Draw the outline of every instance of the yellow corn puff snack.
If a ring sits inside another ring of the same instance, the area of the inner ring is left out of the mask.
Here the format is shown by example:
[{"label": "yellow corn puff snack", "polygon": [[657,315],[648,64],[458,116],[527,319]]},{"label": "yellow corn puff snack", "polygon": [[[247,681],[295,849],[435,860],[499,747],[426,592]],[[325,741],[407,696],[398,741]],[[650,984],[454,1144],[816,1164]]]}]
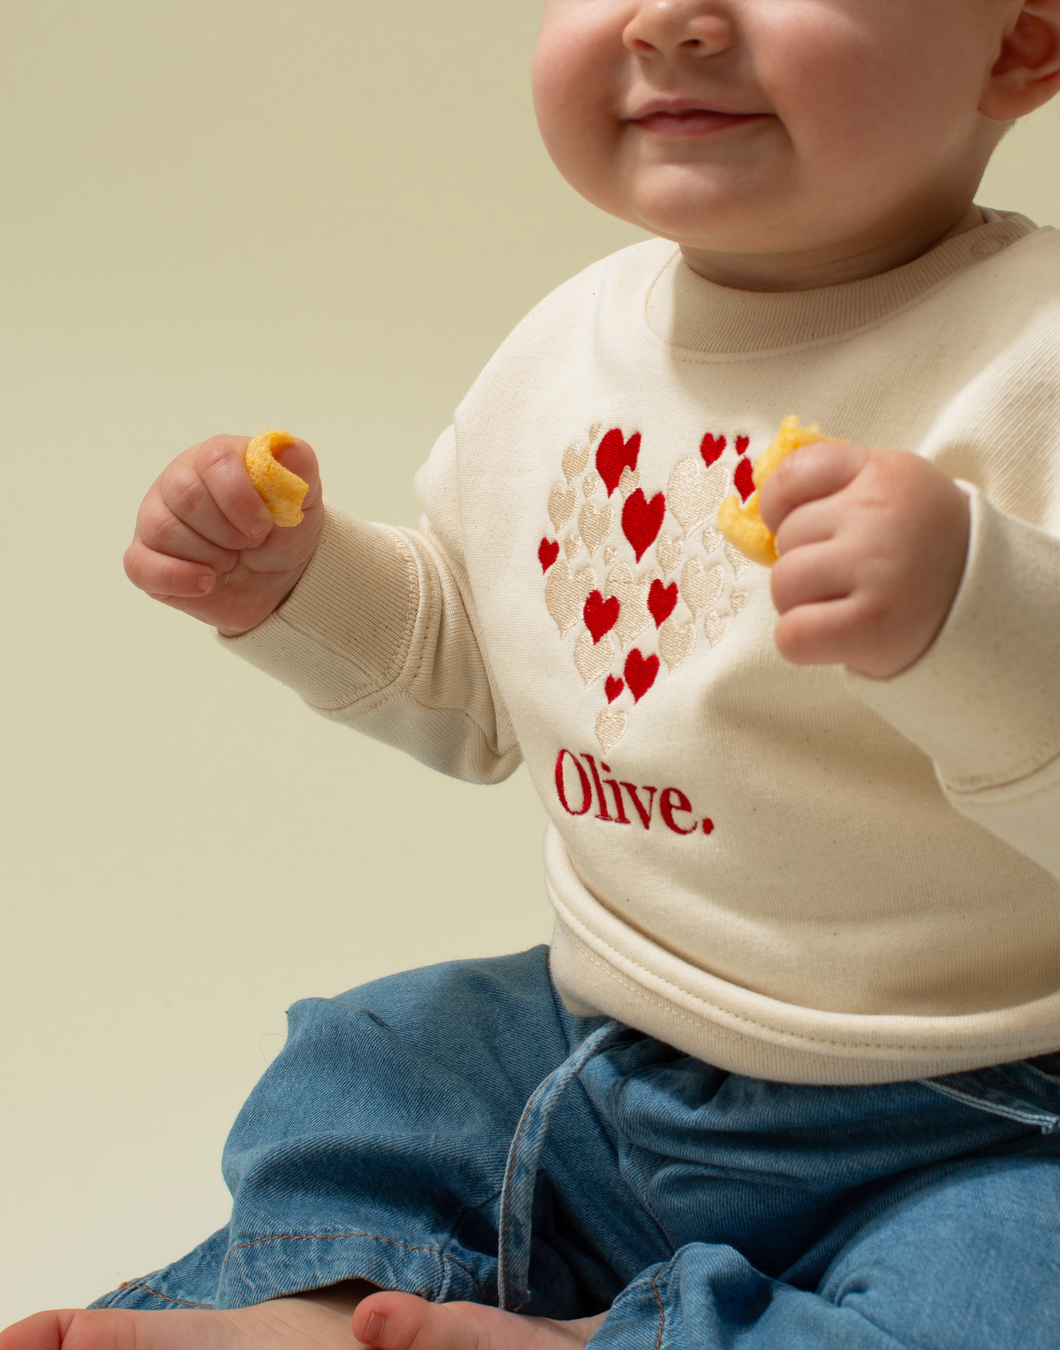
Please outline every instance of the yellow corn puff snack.
[{"label": "yellow corn puff snack", "polygon": [[250,441],[245,454],[245,463],[254,486],[267,505],[277,526],[290,527],[299,524],[303,518],[301,507],[309,485],[277,461],[275,452],[293,444],[293,437],[283,430],[269,430],[256,436]]},{"label": "yellow corn puff snack", "polygon": [[847,443],[837,438],[821,434],[816,423],[809,427],[800,426],[798,417],[792,414],[782,420],[778,434],[754,464],[752,475],[755,490],[745,503],[736,494],[724,500],[717,512],[718,528],[722,535],[752,561],[771,568],[777,559],[775,537],[759,514],[759,491],[784,458],[804,446],[818,442]]}]

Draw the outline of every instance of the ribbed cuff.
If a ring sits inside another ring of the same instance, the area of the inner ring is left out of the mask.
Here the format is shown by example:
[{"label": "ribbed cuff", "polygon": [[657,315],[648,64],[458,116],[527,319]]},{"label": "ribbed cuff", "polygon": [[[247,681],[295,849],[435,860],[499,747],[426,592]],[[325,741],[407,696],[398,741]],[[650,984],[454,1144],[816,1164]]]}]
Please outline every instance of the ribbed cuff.
[{"label": "ribbed cuff", "polygon": [[846,678],[854,694],[932,758],[943,785],[957,792],[973,792],[1018,781],[1060,756],[1060,539],[996,509],[975,489],[963,484],[971,499],[972,525],[966,571],[947,620],[932,646],[911,668],[888,680],[877,680],[849,671]]},{"label": "ribbed cuff", "polygon": [[286,601],[260,625],[237,637],[218,637],[227,648],[299,692],[312,706],[328,710],[338,709],[397,679],[404,664],[416,617],[420,591],[415,557],[397,530],[364,522],[327,502],[324,531],[306,571]]}]

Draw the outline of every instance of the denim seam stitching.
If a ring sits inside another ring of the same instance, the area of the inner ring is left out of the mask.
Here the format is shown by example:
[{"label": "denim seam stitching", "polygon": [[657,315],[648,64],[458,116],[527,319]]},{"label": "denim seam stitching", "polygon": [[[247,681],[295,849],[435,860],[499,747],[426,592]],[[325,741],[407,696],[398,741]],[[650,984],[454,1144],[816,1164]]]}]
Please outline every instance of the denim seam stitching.
[{"label": "denim seam stitching", "polygon": [[[119,1285],[118,1290],[141,1289],[155,1297],[167,1302],[176,1303],[191,1308],[207,1310],[212,1310],[213,1305],[209,1304],[194,1302],[162,1294],[150,1286],[138,1281],[123,1282]],[[97,1300],[89,1307],[99,1307],[103,1300]]]},{"label": "denim seam stitching", "polygon": [[478,1283],[472,1271],[456,1258],[446,1255],[443,1250],[433,1246],[408,1244],[360,1229],[347,1232],[332,1234],[287,1234],[275,1235],[238,1244],[229,1250],[222,1263],[222,1270],[235,1252],[271,1242],[280,1241],[328,1241],[352,1238],[365,1238],[413,1252],[425,1252],[436,1256],[440,1261],[456,1266],[464,1272],[477,1288]]},{"label": "denim seam stitching", "polygon": [[657,1284],[654,1278],[651,1281],[651,1285],[659,1310],[659,1325],[654,1350],[660,1350],[663,1334],[665,1322],[665,1311],[663,1302],[659,1292]]},{"label": "denim seam stitching", "polygon": [[1055,1115],[1060,1114],[1060,1103],[1054,1100],[1047,1099],[1029,1090],[1011,1082],[993,1068],[987,1068],[981,1072],[1002,1084],[1008,1091],[1018,1093],[1051,1109],[1051,1113]]}]

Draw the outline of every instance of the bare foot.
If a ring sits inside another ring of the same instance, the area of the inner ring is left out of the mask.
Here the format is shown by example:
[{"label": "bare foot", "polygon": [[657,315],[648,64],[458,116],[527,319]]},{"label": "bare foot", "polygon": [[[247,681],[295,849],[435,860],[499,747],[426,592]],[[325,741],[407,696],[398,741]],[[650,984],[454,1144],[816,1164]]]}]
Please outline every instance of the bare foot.
[{"label": "bare foot", "polygon": [[358,1350],[350,1327],[350,1315],[358,1300],[355,1292],[342,1285],[307,1295],[271,1300],[249,1308],[221,1311],[174,1310],[165,1312],[109,1309],[101,1310],[54,1310],[33,1315],[0,1333],[0,1350],[295,1350]]},{"label": "bare foot", "polygon": [[413,1295],[391,1292],[372,1294],[359,1304],[353,1316],[353,1336],[373,1350],[581,1350],[607,1314],[567,1322],[514,1314],[483,1305],[465,1302],[431,1303]]}]

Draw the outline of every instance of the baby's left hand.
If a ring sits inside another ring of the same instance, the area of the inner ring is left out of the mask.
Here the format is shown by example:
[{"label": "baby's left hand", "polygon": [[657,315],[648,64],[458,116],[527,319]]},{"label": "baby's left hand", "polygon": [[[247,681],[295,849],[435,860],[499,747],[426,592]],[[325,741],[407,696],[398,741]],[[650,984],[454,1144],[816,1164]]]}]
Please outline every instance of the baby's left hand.
[{"label": "baby's left hand", "polygon": [[887,678],[908,668],[927,650],[943,625],[959,585],[967,553],[970,514],[967,495],[938,467],[908,452],[868,449],[846,444],[820,443],[805,447],[783,461],[761,489],[761,517],[777,536],[778,560],[772,570],[772,596],[780,616],[774,635],[779,652],[795,664],[843,664],[870,677]]}]

